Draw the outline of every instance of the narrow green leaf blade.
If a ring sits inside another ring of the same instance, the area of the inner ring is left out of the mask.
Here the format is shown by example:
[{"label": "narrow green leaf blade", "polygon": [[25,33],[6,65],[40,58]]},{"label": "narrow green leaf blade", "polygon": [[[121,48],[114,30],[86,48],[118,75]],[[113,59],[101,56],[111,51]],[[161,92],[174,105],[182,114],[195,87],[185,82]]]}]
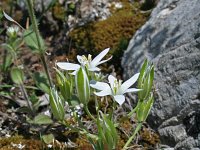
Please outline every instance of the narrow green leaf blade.
[{"label": "narrow green leaf blade", "polygon": [[144,122],[146,120],[149,114],[151,109],[154,102],[153,94],[149,97],[149,99],[146,103],[145,110],[144,111],[144,115],[143,113],[144,117]]},{"label": "narrow green leaf blade", "polygon": [[49,95],[50,102],[51,110],[54,116],[57,120],[61,120],[61,121],[63,120],[65,115],[64,104],[60,97],[59,96],[56,90],[55,89],[51,89],[50,92],[50,97]]}]

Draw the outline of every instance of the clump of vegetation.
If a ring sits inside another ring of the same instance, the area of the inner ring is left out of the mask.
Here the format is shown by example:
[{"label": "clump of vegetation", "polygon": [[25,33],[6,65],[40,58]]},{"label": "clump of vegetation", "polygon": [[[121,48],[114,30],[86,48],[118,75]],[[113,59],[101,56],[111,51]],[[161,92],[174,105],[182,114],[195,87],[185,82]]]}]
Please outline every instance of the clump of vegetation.
[{"label": "clump of vegetation", "polygon": [[160,143],[160,140],[159,135],[152,131],[147,128],[144,127],[141,131],[140,134],[140,139],[141,137],[140,141],[142,141],[139,143],[143,143],[144,147],[149,148],[147,147],[152,147],[152,148],[156,146],[156,144]]},{"label": "clump of vegetation", "polygon": [[40,150],[42,149],[42,142],[40,140],[30,139],[26,139],[22,136],[16,135],[11,137],[5,138],[0,138],[0,148],[1,146],[0,150],[6,150],[21,149],[19,148],[23,149],[27,149]]},{"label": "clump of vegetation", "polygon": [[64,7],[65,6],[63,6],[59,3],[57,2],[55,5],[55,7],[54,5],[52,11],[53,9],[52,13],[53,11],[53,15],[56,19],[63,20],[64,20],[66,16],[66,11]]}]

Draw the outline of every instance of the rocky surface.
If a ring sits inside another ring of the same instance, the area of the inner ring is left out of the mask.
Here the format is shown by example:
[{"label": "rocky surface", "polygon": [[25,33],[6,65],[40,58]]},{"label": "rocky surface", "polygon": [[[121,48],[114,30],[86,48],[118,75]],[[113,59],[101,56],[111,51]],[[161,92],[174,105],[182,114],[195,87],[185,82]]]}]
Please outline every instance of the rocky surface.
[{"label": "rocky surface", "polygon": [[154,10],[153,10],[149,20],[132,38],[122,60],[122,65],[125,71],[124,74],[124,78],[128,78],[138,71],[145,57],[152,61],[155,66],[155,103],[148,119],[149,124],[154,128],[157,129],[161,137],[162,143],[168,145],[177,150],[200,149],[200,114],[199,110],[200,106],[200,10],[199,0],[160,0]]},{"label": "rocky surface", "polygon": [[[70,28],[74,28],[72,27],[84,25],[92,21],[103,20],[107,19],[111,14],[110,9],[112,6],[112,9],[118,9],[122,7],[122,6],[121,2],[114,2],[111,0],[97,0],[99,1],[93,0],[80,0],[82,1],[76,0],[67,0],[69,1],[60,0],[54,3],[52,0],[47,0],[43,1],[39,0],[35,0],[34,2],[35,10],[39,13],[43,15],[43,19],[50,23],[54,25],[53,27],[55,28],[60,25],[55,22],[55,18],[61,21],[61,20]],[[24,0],[22,0],[18,2],[18,3],[21,8],[26,8],[26,4]],[[53,11],[45,11],[48,10],[48,9]]]}]

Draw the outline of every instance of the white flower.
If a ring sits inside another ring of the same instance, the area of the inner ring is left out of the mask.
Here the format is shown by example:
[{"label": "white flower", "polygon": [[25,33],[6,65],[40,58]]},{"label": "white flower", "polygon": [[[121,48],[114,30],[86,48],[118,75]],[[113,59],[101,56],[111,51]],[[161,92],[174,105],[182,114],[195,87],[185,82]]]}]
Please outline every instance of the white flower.
[{"label": "white flower", "polygon": [[[77,59],[82,66],[86,67],[89,71],[100,71],[100,68],[96,67],[99,65],[105,62],[106,62],[112,58],[112,56],[106,60],[102,60],[105,55],[109,52],[109,48],[108,48],[104,50],[99,54],[92,60],[92,57],[89,53],[88,57],[84,56],[86,55],[80,56],[78,54]],[[57,63],[58,67],[59,67],[64,70],[75,71],[79,69],[81,65],[77,64],[65,62],[59,62]],[[73,74],[76,72],[71,73]]]},{"label": "white flower", "polygon": [[100,92],[96,92],[94,93],[98,96],[104,96],[111,95],[114,99],[117,102],[121,105],[123,104],[125,100],[125,96],[123,94],[130,92],[137,92],[143,89],[130,88],[137,80],[139,76],[139,72],[132,77],[126,81],[122,84],[122,80],[117,80],[114,76],[110,75],[108,77],[109,84],[102,82],[97,82],[93,84],[90,84],[91,87],[95,89],[100,90]]},{"label": "white flower", "polygon": [[17,26],[13,26],[15,27],[9,27],[7,30],[7,35],[13,37],[15,37],[17,34],[19,30],[19,27]]}]

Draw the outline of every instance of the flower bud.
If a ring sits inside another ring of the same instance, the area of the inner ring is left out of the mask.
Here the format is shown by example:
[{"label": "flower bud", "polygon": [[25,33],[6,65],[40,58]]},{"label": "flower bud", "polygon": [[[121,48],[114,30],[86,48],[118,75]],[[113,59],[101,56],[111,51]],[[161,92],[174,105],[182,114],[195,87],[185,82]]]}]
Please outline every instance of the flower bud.
[{"label": "flower bud", "polygon": [[75,77],[75,83],[77,91],[78,97],[81,103],[83,103],[84,105],[88,105],[87,104],[89,101],[90,95],[90,91],[89,80],[87,75],[85,71],[81,66],[77,71]]}]

